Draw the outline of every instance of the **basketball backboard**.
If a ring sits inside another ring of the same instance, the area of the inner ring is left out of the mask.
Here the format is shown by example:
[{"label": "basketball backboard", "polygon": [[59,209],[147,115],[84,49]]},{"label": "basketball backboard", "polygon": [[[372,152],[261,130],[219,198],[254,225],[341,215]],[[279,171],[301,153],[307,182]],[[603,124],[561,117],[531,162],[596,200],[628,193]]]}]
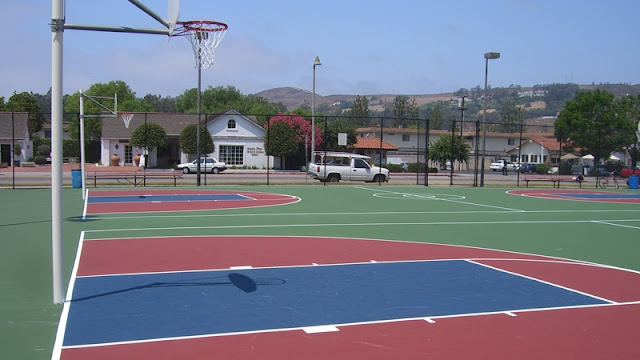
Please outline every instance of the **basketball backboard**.
[{"label": "basketball backboard", "polygon": [[178,20],[179,14],[179,0],[168,0],[168,15],[167,19],[169,24],[169,35],[171,36],[173,33],[173,31]]}]

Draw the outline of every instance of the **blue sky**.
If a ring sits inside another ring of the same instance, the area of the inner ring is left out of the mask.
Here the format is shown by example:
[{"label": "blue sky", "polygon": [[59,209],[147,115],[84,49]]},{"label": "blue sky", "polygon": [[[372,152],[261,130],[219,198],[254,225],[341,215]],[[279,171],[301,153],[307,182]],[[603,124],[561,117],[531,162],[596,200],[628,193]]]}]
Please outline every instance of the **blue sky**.
[{"label": "blue sky", "polygon": [[[318,56],[323,64],[316,68],[316,92],[321,95],[344,94],[424,94],[449,92],[484,84],[484,52],[501,52],[502,57],[489,63],[489,85],[496,86],[548,84],[570,82],[582,84],[601,83],[640,84],[640,17],[640,0],[597,1],[593,0],[487,0],[481,1],[369,0],[315,1],[293,0],[181,0],[180,20],[206,19],[228,23],[229,30],[218,48],[214,67],[202,71],[202,87],[233,85],[246,95],[272,88],[288,86],[312,90],[313,60]],[[194,57],[187,39],[154,35],[105,33],[74,30],[64,32],[64,93],[72,93],[98,82],[123,79],[140,97],[149,94],[176,96],[198,85]],[[0,2],[6,30],[0,34],[3,52],[0,58],[0,96],[7,98],[15,91],[47,92],[51,82],[51,0],[22,0]],[[161,28],[158,23],[126,0],[66,0],[66,23]],[[162,16],[167,16],[167,0],[141,0],[144,4]]]}]

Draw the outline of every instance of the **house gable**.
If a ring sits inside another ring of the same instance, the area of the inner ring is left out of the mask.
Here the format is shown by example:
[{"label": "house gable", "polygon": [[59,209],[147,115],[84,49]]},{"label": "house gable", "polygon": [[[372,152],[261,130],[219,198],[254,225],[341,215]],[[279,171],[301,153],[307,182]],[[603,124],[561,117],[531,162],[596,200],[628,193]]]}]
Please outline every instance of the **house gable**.
[{"label": "house gable", "polygon": [[208,129],[214,139],[228,138],[247,139],[264,139],[266,132],[267,131],[254,120],[232,109],[208,121],[207,126]]}]

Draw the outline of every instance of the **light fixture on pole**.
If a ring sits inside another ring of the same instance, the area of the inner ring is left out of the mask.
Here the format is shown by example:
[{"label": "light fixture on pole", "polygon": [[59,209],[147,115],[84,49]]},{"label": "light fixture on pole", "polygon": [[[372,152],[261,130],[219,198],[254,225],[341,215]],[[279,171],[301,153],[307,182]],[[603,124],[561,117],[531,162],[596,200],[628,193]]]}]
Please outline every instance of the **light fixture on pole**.
[{"label": "light fixture on pole", "polygon": [[314,154],[315,150],[315,96],[316,98],[315,91],[315,70],[317,65],[321,65],[321,63],[318,56],[317,58],[316,56],[313,66],[313,75],[312,98],[312,116],[311,143],[311,161],[313,161]]},{"label": "light fixture on pole", "polygon": [[480,187],[483,187],[484,185],[485,160],[486,142],[486,110],[487,98],[488,76],[488,61],[491,59],[496,59],[500,58],[500,52],[489,52],[484,54],[485,62],[485,87],[484,91],[483,112],[483,123],[482,146],[481,171]]}]

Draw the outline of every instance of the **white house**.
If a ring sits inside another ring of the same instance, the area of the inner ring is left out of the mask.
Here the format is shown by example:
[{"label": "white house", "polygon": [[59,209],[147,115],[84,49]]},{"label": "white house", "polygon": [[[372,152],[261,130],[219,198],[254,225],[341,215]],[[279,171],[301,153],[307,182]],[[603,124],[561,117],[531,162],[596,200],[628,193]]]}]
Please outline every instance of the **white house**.
[{"label": "white house", "polygon": [[[115,154],[119,166],[134,166],[134,159],[136,155],[145,153],[144,148],[131,147],[129,140],[133,131],[147,123],[156,123],[165,129],[168,139],[168,146],[163,149],[149,149],[148,166],[170,166],[195,159],[196,155],[183,153],[179,146],[179,135],[186,126],[192,124],[197,124],[198,114],[156,113],[135,113],[126,129],[123,120],[111,118],[102,118],[101,164],[110,164]],[[228,166],[266,168],[269,159],[269,167],[273,167],[273,157],[266,157],[264,146],[266,130],[258,124],[255,119],[244,115],[233,109],[217,114],[201,116],[201,125],[207,127],[212,137],[214,144],[214,152],[206,155],[226,163]]]},{"label": "white house", "polygon": [[[273,167],[273,157],[267,158],[264,147],[266,132],[265,128],[259,125],[255,119],[245,116],[233,109],[231,109],[207,121],[206,126],[213,139],[215,152],[210,155],[229,166],[267,168],[267,160],[269,160],[269,167]],[[182,160],[186,161],[196,159],[193,155],[187,158],[186,154],[182,154]]]},{"label": "white house", "polygon": [[[29,136],[28,123],[28,112],[0,112],[0,164],[12,165],[12,161],[23,162],[33,157],[33,146]],[[18,155],[13,153],[14,145],[17,150],[19,145],[20,150]]]}]

